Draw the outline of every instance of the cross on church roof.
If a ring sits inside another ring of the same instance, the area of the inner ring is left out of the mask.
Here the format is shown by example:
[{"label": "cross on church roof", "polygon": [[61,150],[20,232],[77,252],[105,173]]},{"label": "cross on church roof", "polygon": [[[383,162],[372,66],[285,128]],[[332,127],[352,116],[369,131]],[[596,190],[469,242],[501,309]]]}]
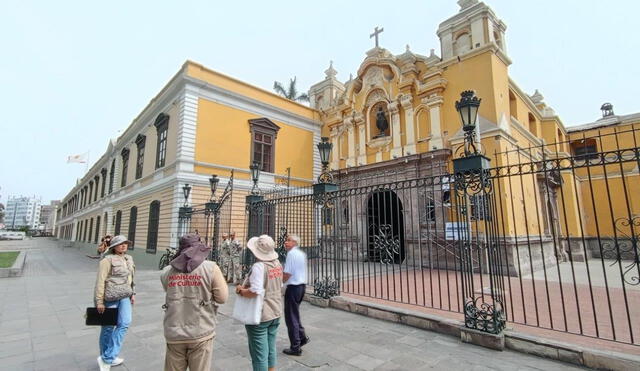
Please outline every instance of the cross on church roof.
[{"label": "cross on church roof", "polygon": [[374,38],[375,36],[375,47],[378,48],[379,46],[379,42],[378,35],[384,31],[384,28],[380,28],[380,29],[376,26],[373,33],[370,36],[370,38]]}]

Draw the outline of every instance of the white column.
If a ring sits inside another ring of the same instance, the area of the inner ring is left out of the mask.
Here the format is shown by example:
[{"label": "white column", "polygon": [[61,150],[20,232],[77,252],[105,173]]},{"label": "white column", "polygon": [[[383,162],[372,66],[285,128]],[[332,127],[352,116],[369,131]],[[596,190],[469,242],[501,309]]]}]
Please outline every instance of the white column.
[{"label": "white column", "polygon": [[357,164],[358,166],[367,164],[366,147],[366,129],[364,117],[362,114],[357,114],[354,119],[354,124],[356,128],[358,135],[357,160]]},{"label": "white column", "polygon": [[331,161],[330,165],[331,169],[338,169],[339,162],[340,156],[340,149],[338,137],[338,131],[337,127],[330,128],[330,142],[331,140],[333,150],[331,152]]},{"label": "white column", "polygon": [[400,126],[400,122],[399,111],[397,102],[391,102],[388,106],[391,118],[391,132],[392,140],[391,159],[395,158],[402,157],[401,137]]},{"label": "white column", "polygon": [[349,167],[355,166],[356,162],[355,151],[355,138],[353,121],[353,117],[346,117],[343,122],[346,130],[347,130],[348,152],[348,156],[346,162],[346,166]]},{"label": "white column", "polygon": [[431,129],[430,127],[431,137],[429,144],[429,151],[433,150],[440,149],[444,148],[444,143],[442,135],[441,114],[441,107],[444,101],[442,96],[433,95],[422,101],[429,107]]},{"label": "white column", "polygon": [[405,155],[410,155],[416,153],[415,135],[414,125],[415,127],[414,118],[414,109],[412,104],[412,100],[411,96],[403,95],[400,102],[405,113],[405,125],[406,141],[405,145],[403,149]]}]

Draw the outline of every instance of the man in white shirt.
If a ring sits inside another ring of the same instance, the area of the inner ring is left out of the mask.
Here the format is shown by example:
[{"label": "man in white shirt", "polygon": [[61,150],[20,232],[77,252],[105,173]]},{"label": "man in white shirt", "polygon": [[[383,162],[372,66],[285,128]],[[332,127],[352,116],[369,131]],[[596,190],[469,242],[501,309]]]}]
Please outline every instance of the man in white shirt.
[{"label": "man in white shirt", "polygon": [[282,350],[284,354],[291,355],[300,356],[302,352],[301,347],[308,343],[310,339],[305,335],[305,330],[300,321],[299,306],[303,299],[305,291],[307,279],[307,273],[306,254],[299,247],[300,239],[298,235],[290,234],[284,243],[287,254],[284,270],[283,281],[286,286],[284,311],[285,313],[285,320],[288,330],[288,334],[290,342],[290,348]]}]

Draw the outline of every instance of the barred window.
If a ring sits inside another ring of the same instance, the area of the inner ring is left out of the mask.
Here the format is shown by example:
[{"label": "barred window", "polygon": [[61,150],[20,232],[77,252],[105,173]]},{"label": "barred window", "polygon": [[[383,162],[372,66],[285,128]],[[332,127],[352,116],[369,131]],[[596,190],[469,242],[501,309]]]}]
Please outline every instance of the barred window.
[{"label": "barred window", "polygon": [[130,212],[128,232],[128,238],[131,242],[129,245],[129,250],[133,250],[134,248],[135,242],[135,238],[137,219],[137,207],[133,206],[135,207],[131,207]]},{"label": "barred window", "polygon": [[122,166],[121,183],[121,187],[127,186],[126,185],[128,166],[129,156],[130,152],[128,148],[124,148],[121,153],[122,159]]},{"label": "barred window", "polygon": [[122,211],[120,210],[119,210],[116,212],[115,223],[114,234],[117,235],[121,234],[120,233],[121,227]]},{"label": "barred window", "polygon": [[113,191],[114,180],[115,172],[115,158],[112,162],[112,163],[109,176],[109,188],[108,192],[110,195]]},{"label": "barred window", "polygon": [[136,139],[137,151],[136,170],[135,179],[139,179],[142,177],[144,161],[144,152],[146,140],[146,136],[139,134]]},{"label": "barred window", "polygon": [[470,196],[471,220],[491,220],[490,195],[478,195]]},{"label": "barred window", "polygon": [[168,132],[169,116],[165,114],[161,113],[156,119],[154,124],[157,130],[156,164],[155,167],[157,169],[165,166],[166,159],[167,137]]},{"label": "barred window", "polygon": [[147,242],[146,251],[149,253],[156,253],[157,249],[158,233],[159,224],[160,206],[160,201],[156,200],[150,203],[149,217],[147,238]]},{"label": "barred window", "polygon": [[96,220],[96,224],[95,222],[96,227],[94,241],[94,243],[98,243],[100,234],[101,221],[101,217],[97,215]]}]

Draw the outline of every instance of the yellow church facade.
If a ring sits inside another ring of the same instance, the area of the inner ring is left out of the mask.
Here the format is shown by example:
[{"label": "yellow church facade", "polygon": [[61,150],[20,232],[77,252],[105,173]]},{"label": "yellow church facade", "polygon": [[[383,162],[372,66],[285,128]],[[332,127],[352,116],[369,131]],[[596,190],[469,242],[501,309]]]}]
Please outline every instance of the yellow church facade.
[{"label": "yellow church facade", "polygon": [[[463,143],[463,129],[455,104],[463,90],[473,90],[482,101],[478,114],[477,136],[479,146],[494,168],[572,157],[584,147],[583,139],[600,136],[595,151],[635,147],[639,136],[634,130],[640,120],[636,115],[619,116],[609,115],[593,123],[575,127],[566,126],[538,92],[528,95],[510,78],[505,25],[485,3],[471,0],[459,1],[460,11],[440,24],[437,31],[440,42],[439,53],[432,49],[426,56],[409,49],[397,55],[380,46],[376,29],[376,46],[368,51],[358,70],[345,82],[338,81],[333,64],[325,71],[325,78],[309,89],[310,106],[301,105],[188,60],[118,138],[109,141],[107,150],[65,197],[58,210],[58,238],[93,247],[105,233],[123,233],[134,242],[134,253],[155,261],[165,248],[176,246],[180,208],[187,205],[204,205],[211,197],[209,179],[213,173],[219,177],[218,197],[233,175],[233,185],[226,229],[235,231],[241,240],[246,238],[246,197],[252,189],[250,165],[257,160],[261,171],[258,189],[269,190],[288,184],[291,188],[313,185],[322,167],[315,145],[325,136],[334,145],[329,165],[339,186],[393,172],[403,178],[444,176],[453,172],[453,161]],[[610,199],[616,214],[638,215],[640,206],[631,195],[638,192],[638,163],[626,162],[618,169],[616,164],[590,168],[563,169],[552,187],[530,175],[496,177],[494,186],[502,191],[494,217],[501,220],[502,233],[516,242],[524,236],[534,236],[538,244],[552,234],[573,238],[614,234],[616,217],[603,218],[596,232],[593,220],[606,209]],[[450,209],[437,218],[439,231],[445,230],[445,223],[458,221]],[[452,204],[442,199],[447,190],[441,187],[436,206]],[[191,190],[185,201],[183,186],[190,184]],[[379,120],[388,124],[381,131]]]}]

